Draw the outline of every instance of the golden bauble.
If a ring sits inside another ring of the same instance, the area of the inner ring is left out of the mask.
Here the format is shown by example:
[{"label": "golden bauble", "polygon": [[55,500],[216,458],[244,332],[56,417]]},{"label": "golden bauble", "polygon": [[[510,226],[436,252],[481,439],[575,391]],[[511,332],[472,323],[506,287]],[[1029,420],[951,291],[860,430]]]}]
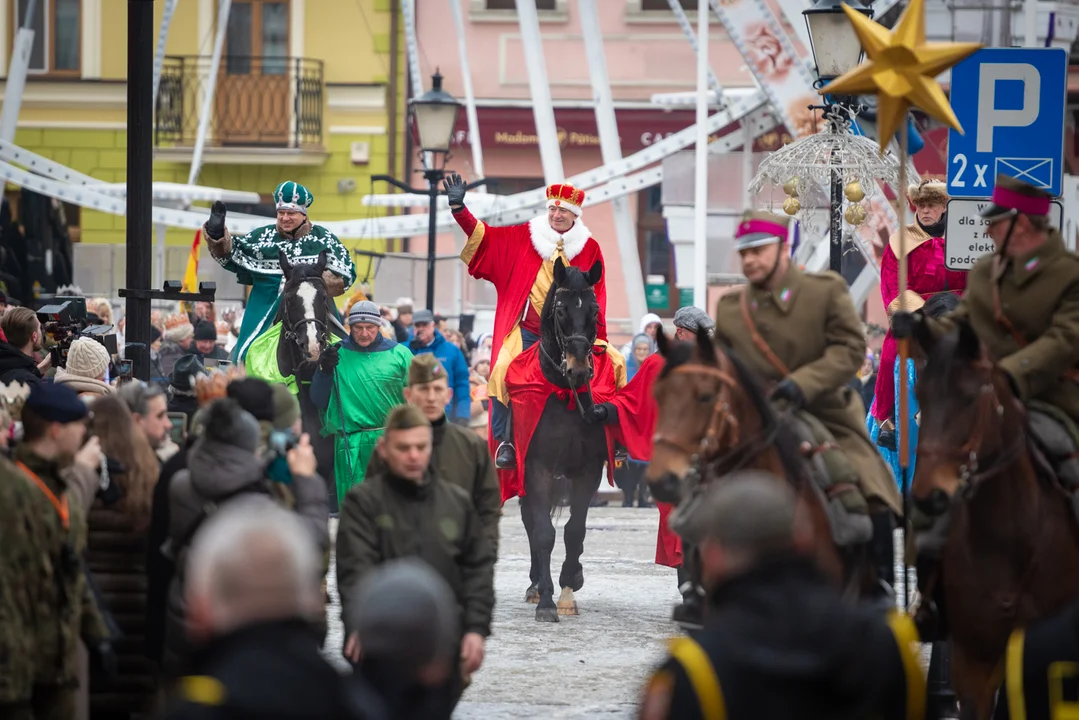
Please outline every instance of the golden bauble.
[{"label": "golden bauble", "polygon": [[845,186],[844,191],[845,196],[850,202],[855,203],[861,202],[865,198],[865,193],[858,181],[852,181]]},{"label": "golden bauble", "polygon": [[866,218],[866,210],[861,204],[850,204],[843,215],[849,224],[857,226],[864,222]]},{"label": "golden bauble", "polygon": [[798,196],[798,188],[799,177],[795,176],[788,180],[783,186],[784,193],[793,198]]},{"label": "golden bauble", "polygon": [[800,201],[795,197],[788,197],[783,204],[783,210],[789,215],[794,215],[799,212],[801,208]]}]

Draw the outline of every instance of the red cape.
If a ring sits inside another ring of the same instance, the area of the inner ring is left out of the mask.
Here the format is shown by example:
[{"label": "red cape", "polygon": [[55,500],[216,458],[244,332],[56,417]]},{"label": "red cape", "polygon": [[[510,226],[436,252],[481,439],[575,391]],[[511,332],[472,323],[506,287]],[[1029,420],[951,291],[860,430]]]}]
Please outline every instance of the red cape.
[{"label": "red cape", "polygon": [[[658,353],[654,353],[643,362],[630,382],[615,394],[610,402],[618,408],[619,423],[615,428],[615,438],[624,445],[632,459],[651,461],[655,428],[658,415],[658,407],[653,391],[654,381],[665,366],[665,359]],[[660,516],[655,563],[670,567],[679,567],[682,563],[682,547],[680,538],[668,528],[668,518],[674,507],[670,504],[657,502]]]},{"label": "red cape", "polygon": [[[538,342],[512,360],[506,375],[506,384],[510,397],[518,468],[499,471],[503,500],[525,495],[524,480],[524,466],[531,438],[537,426],[550,395],[555,394],[572,409],[575,405],[571,391],[553,386],[542,373],[539,356],[540,343]],[[611,400],[616,390],[614,366],[604,346],[596,344],[593,348],[594,376],[590,386],[593,400],[597,404]],[[614,449],[614,426],[605,426],[608,455],[608,480],[613,487]],[[579,393],[586,388],[578,388]]]}]

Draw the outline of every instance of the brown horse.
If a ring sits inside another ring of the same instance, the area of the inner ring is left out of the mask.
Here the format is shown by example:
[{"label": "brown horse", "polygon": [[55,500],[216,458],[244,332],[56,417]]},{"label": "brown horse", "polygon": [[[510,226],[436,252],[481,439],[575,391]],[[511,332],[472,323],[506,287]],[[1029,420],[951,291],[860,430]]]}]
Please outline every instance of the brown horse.
[{"label": "brown horse", "polygon": [[657,337],[659,348],[667,362],[654,387],[658,410],[652,458],[646,477],[656,500],[678,504],[687,485],[711,481],[739,469],[757,469],[767,471],[790,482],[798,497],[798,512],[813,530],[814,552],[820,568],[853,593],[862,596],[878,581],[861,548],[845,557],[834,542],[822,495],[814,485],[800,443],[788,419],[775,412],[755,378],[732,352],[718,348],[708,336],[699,333],[696,343],[676,343],[672,346],[661,333]]},{"label": "brown horse", "polygon": [[989,358],[970,324],[959,322],[958,327],[936,341],[924,327],[918,328],[916,340],[928,357],[916,389],[922,415],[912,498],[919,511],[936,518],[946,533],[939,567],[927,577],[918,578],[925,599],[943,589],[943,614],[950,628],[952,648],[951,675],[963,718],[989,720],[1003,674],[1006,645],[1011,631],[1039,616],[1056,613],[1079,595],[1079,530],[1074,519],[1071,501],[1032,444],[1025,412],[1003,373]]}]

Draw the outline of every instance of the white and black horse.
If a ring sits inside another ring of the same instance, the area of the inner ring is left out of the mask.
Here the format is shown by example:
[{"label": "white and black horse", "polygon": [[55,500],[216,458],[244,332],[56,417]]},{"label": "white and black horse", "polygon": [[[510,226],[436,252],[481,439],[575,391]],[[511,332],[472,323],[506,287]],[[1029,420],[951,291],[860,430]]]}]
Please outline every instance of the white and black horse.
[{"label": "white and black horse", "polygon": [[336,506],[336,492],[334,488],[334,438],[321,436],[322,422],[319,411],[310,399],[310,383],[322,353],[329,342],[331,332],[345,338],[347,332],[337,319],[322,276],[327,264],[327,252],[322,250],[315,264],[291,264],[282,250],[278,256],[284,279],[284,284],[275,322],[282,322],[281,335],[277,348],[278,369],[283,377],[295,376],[298,385],[303,431],[309,435],[318,463],[319,472],[330,486],[331,506]]},{"label": "white and black horse", "polygon": [[[573,594],[585,584],[581,562],[589,503],[600,485],[603,465],[608,456],[604,426],[585,421],[580,402],[572,409],[553,392],[545,403],[541,417],[530,440],[525,463],[525,494],[521,499],[522,516],[531,549],[530,585],[525,598],[532,603],[538,598],[536,621],[558,622],[560,614],[578,614]],[[541,316],[540,366],[545,379],[559,389],[577,389],[589,384],[593,374],[593,346],[596,340],[599,306],[593,287],[602,275],[602,263],[596,262],[586,274],[574,267],[565,267],[560,257],[554,264],[554,281],[548,293]],[[566,555],[559,578],[560,600],[555,605],[550,565],[556,534],[552,519],[555,508],[568,495],[571,516],[564,528]],[[578,398],[588,409],[593,403],[589,392]]]}]

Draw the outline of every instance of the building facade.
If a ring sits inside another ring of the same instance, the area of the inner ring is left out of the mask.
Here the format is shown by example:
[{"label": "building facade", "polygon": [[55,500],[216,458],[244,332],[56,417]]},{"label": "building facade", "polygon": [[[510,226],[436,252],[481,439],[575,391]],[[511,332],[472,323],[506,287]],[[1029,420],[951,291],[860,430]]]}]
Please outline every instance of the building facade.
[{"label": "building facade", "polygon": [[[205,152],[196,184],[259,193],[261,202],[234,211],[273,216],[270,194],[278,183],[289,178],[308,186],[316,197],[310,215],[315,222],[372,216],[380,211],[362,206],[361,197],[371,191],[371,174],[403,172],[404,163],[405,64],[400,61],[403,29],[396,0],[233,0],[209,118]],[[126,166],[126,94],[127,0],[37,0],[34,18],[35,42],[15,139],[16,144],[102,181],[124,182]],[[218,20],[216,0],[180,1],[169,26],[155,113],[154,142],[154,180],[187,183],[207,88],[211,79],[211,59]],[[65,219],[78,252],[101,263],[106,257],[123,258],[125,218],[65,204]],[[16,30],[24,21],[28,0],[0,0],[0,75],[6,90],[7,67]],[[168,230],[166,277],[180,279],[194,235],[189,230]],[[382,239],[345,240],[353,249],[384,249]],[[160,30],[165,2],[155,2],[155,27]],[[369,259],[356,257],[361,279]],[[111,246],[92,253],[82,244]],[[6,193],[17,213],[17,192]]]}]

